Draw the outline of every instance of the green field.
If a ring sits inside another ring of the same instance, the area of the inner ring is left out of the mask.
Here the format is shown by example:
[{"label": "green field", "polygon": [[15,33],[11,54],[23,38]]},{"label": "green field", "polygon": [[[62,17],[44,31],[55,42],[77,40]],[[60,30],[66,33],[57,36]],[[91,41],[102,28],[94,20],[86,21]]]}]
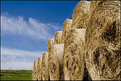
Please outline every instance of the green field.
[{"label": "green field", "polygon": [[32,70],[1,70],[0,75],[1,80],[32,80]]}]

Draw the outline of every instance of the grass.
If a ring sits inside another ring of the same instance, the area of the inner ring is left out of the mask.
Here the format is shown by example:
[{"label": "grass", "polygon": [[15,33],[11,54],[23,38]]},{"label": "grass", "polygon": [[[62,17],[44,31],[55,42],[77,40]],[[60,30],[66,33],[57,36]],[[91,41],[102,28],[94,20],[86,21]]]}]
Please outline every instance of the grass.
[{"label": "grass", "polygon": [[0,75],[0,79],[3,80],[32,80],[32,71],[30,70],[1,70]]}]

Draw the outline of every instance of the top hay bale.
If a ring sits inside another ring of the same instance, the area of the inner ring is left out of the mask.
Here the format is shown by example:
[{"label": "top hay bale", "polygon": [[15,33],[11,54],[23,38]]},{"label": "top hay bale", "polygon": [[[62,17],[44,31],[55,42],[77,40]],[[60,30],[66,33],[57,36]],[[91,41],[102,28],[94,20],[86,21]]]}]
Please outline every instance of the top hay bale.
[{"label": "top hay bale", "polygon": [[87,23],[89,19],[90,11],[90,2],[86,1],[82,1],[78,3],[73,13],[72,24],[72,28],[84,28],[88,27],[88,24]]},{"label": "top hay bale", "polygon": [[49,39],[47,45],[47,52],[49,52],[51,48],[51,47],[54,43],[54,39]]},{"label": "top hay bale", "polygon": [[55,35],[54,44],[62,44],[62,38],[61,40],[62,36],[62,31],[57,31]]},{"label": "top hay bale", "polygon": [[62,43],[64,43],[66,36],[68,33],[69,29],[70,29],[72,24],[72,20],[70,19],[66,19],[63,26],[62,35]]},{"label": "top hay bale", "polygon": [[94,80],[120,80],[120,54],[121,50],[120,43],[120,32],[121,34],[120,27],[120,0],[102,0],[98,1],[96,0],[92,0],[91,3],[92,8],[90,20],[90,24],[86,31],[86,40],[85,38],[86,46],[86,52],[85,56],[86,66],[93,81]]}]

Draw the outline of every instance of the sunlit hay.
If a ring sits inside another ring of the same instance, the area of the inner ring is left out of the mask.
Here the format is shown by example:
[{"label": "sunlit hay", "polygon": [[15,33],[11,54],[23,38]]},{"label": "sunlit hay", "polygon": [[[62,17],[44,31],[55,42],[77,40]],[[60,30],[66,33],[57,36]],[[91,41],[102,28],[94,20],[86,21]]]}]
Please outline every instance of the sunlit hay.
[{"label": "sunlit hay", "polygon": [[32,76],[32,80],[37,80],[37,60],[35,60],[33,66],[33,71]]},{"label": "sunlit hay", "polygon": [[42,60],[42,66],[41,64],[42,72],[42,80],[49,80],[49,76],[48,67],[48,52],[44,52],[46,53],[43,53]]},{"label": "sunlit hay", "polygon": [[37,70],[37,72],[38,80],[42,80],[42,73],[41,70],[42,72],[41,68],[42,58],[40,56],[38,59]]},{"label": "sunlit hay", "polygon": [[120,80],[120,55],[121,51],[120,42],[121,38],[120,40],[121,33],[120,26],[120,1],[118,0],[101,0],[97,2],[94,2],[94,0],[92,0],[94,4],[92,5],[91,3],[91,6],[94,6],[94,8],[91,12],[90,24],[86,31],[86,40],[85,38],[86,46],[86,51],[85,56],[86,66],[93,81],[94,80]]},{"label": "sunlit hay", "polygon": [[62,36],[62,31],[57,31],[55,35],[54,44],[62,44],[62,38],[61,40]]},{"label": "sunlit hay", "polygon": [[63,44],[66,37],[67,33],[68,35],[69,29],[70,29],[72,24],[72,20],[70,19],[66,19],[63,26],[62,35],[62,42]]},{"label": "sunlit hay", "polygon": [[49,39],[47,45],[47,52],[49,52],[51,48],[52,45],[54,45],[54,39]]},{"label": "sunlit hay", "polygon": [[63,65],[64,69],[64,79],[67,80],[81,80],[83,79],[84,67],[84,61],[83,57],[84,49],[84,42],[85,38],[84,40],[85,34],[85,30],[84,28],[82,29],[71,29],[68,34],[65,40],[64,47],[64,52],[63,59],[64,67]]},{"label": "sunlit hay", "polygon": [[82,1],[78,3],[73,13],[72,24],[72,28],[86,28],[88,24],[87,23],[89,19],[90,11],[90,2],[86,1]]},{"label": "sunlit hay", "polygon": [[63,54],[64,44],[57,44],[52,46],[48,56],[48,60],[49,72],[50,80],[63,80],[63,65],[62,67],[63,63],[62,65],[63,61],[62,63],[63,58]]}]

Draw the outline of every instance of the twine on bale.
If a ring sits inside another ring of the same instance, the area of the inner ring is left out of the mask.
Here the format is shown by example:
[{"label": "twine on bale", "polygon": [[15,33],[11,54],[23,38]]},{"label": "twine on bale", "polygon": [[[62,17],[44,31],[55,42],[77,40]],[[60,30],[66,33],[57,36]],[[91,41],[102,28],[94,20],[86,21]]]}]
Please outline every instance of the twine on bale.
[{"label": "twine on bale", "polygon": [[64,76],[65,80],[81,80],[83,79],[84,67],[83,52],[84,54],[84,42],[85,38],[84,40],[85,34],[85,29],[71,29],[68,34],[66,38],[66,40],[64,44],[64,52],[63,61],[64,65],[63,63],[64,72]]},{"label": "twine on bale", "polygon": [[37,72],[38,80],[42,80],[42,73],[41,70],[42,72],[41,68],[42,58],[40,56],[38,59],[37,70]]},{"label": "twine on bale", "polygon": [[51,48],[51,47],[54,43],[54,39],[49,39],[47,45],[47,52],[49,52]]},{"label": "twine on bale", "polygon": [[70,29],[72,24],[72,20],[70,19],[66,19],[63,26],[62,35],[62,43],[64,43],[66,36],[68,33],[69,29]]},{"label": "twine on bale", "polygon": [[62,44],[62,38],[61,40],[62,35],[62,31],[57,31],[55,35],[54,44]]},{"label": "twine on bale", "polygon": [[94,6],[94,10],[92,11],[91,12],[90,24],[86,31],[86,41],[85,39],[86,45],[86,49],[85,56],[86,66],[93,81],[94,80],[120,80],[120,54],[121,50],[120,43],[120,32],[121,34],[120,27],[120,0],[101,0],[97,2],[94,2],[94,0],[93,1],[94,4],[91,4],[91,6]]},{"label": "twine on bale", "polygon": [[57,44],[52,46],[48,56],[48,60],[49,72],[50,80],[63,80],[63,67],[62,64],[63,66],[62,62],[63,64],[62,59],[63,61],[62,57],[63,59],[63,54],[64,44]]},{"label": "twine on bale", "polygon": [[72,28],[86,28],[88,24],[87,24],[90,14],[90,2],[86,1],[82,1],[78,3],[73,13],[72,24]]},{"label": "twine on bale", "polygon": [[49,76],[48,67],[48,52],[44,52],[46,53],[43,53],[42,60],[42,67],[41,65],[42,71],[42,80],[49,80]]},{"label": "twine on bale", "polygon": [[33,67],[32,80],[37,80],[37,60],[35,60],[34,63]]}]

